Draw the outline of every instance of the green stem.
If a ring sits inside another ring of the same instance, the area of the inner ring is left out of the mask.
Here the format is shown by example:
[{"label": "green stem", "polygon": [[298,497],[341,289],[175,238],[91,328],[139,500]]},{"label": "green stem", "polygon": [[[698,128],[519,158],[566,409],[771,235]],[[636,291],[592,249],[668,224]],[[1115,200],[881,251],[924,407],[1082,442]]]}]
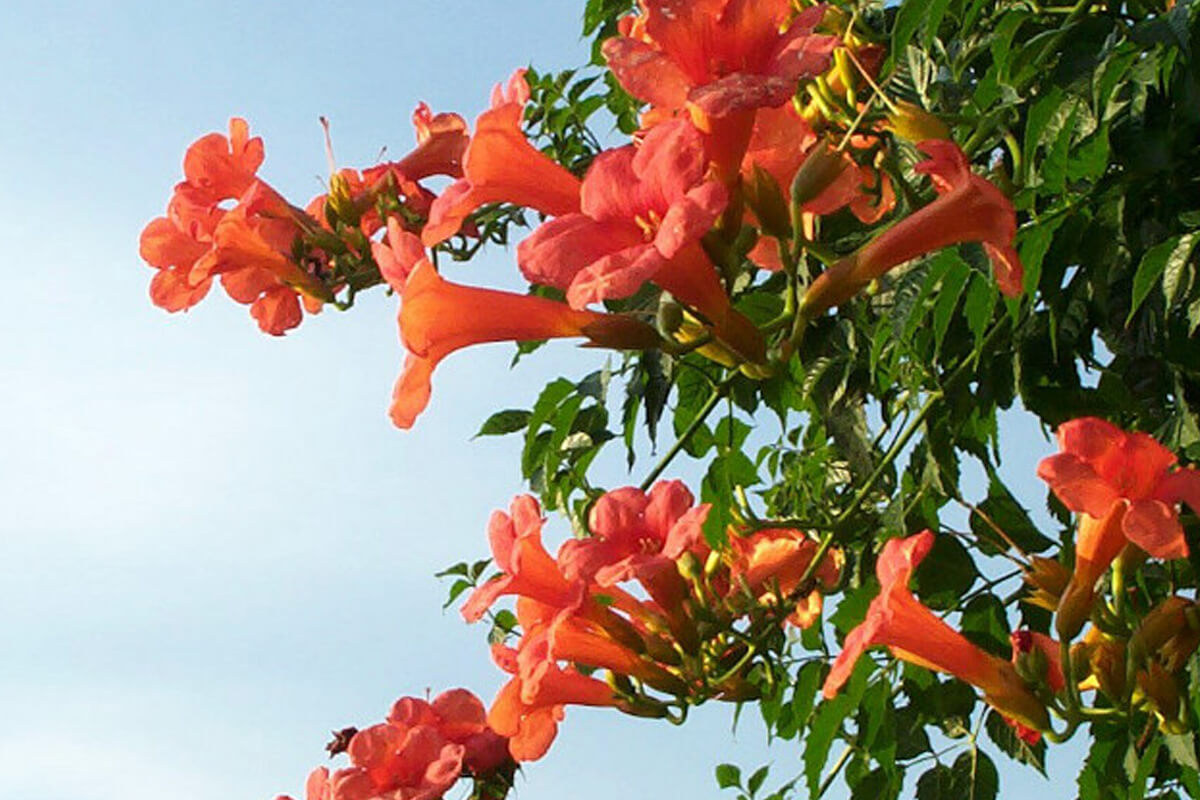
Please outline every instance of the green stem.
[{"label": "green stem", "polygon": [[848,744],[839,756],[831,770],[822,781],[813,799],[818,800],[825,794],[849,759],[854,750],[853,745]]},{"label": "green stem", "polygon": [[737,374],[736,371],[716,386],[712,394],[698,412],[696,416],[668,451],[659,461],[641,483],[639,488],[644,492],[648,490],[674,459],[686,446],[691,437],[696,433],[727,392]]}]

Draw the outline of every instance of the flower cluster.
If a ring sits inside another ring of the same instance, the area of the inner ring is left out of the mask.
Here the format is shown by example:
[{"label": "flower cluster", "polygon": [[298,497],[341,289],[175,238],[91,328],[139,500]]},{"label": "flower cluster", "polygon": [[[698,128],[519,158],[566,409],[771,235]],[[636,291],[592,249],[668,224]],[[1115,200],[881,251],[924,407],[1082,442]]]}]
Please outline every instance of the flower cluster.
[{"label": "flower cluster", "polygon": [[[744,630],[793,623],[806,628],[820,616],[822,590],[832,589],[840,578],[840,552],[832,550],[816,562],[818,543],[800,530],[761,530],[743,537],[732,531],[729,545],[713,550],[701,532],[710,507],[696,504],[690,491],[679,481],[662,481],[646,492],[631,487],[610,491],[596,500],[588,517],[590,537],[565,541],[553,557],[542,544],[542,515],[536,500],[526,495],[514,499],[509,512],[494,512],[488,531],[494,559],[502,572],[475,590],[461,609],[465,620],[478,621],[501,596],[515,596],[520,637],[515,646],[493,645],[493,658],[512,678],[497,696],[488,717],[493,729],[510,738],[512,756],[520,762],[541,757],[553,741],[564,705],[611,706],[637,716],[668,717],[672,702],[682,707],[712,699],[747,700],[758,694],[750,678],[754,653],[745,643]],[[607,683],[580,671],[607,670]]]},{"label": "flower cluster", "polygon": [[[324,306],[351,307],[357,292],[384,284],[399,298],[398,332],[406,354],[389,410],[396,427],[410,429],[430,402],[437,365],[462,347],[493,342],[578,338],[587,346],[642,354],[636,368],[666,372],[683,364],[711,382],[709,409],[729,398],[728,432],[770,392],[780,396],[776,413],[801,412],[827,428],[812,400],[833,357],[808,360],[806,330],[829,331],[831,311],[852,303],[899,266],[942,248],[976,243],[991,266],[971,282],[969,326],[981,342],[1014,329],[1031,304],[1012,303],[1010,319],[981,334],[999,294],[1015,299],[1025,290],[1014,205],[1005,190],[976,172],[945,121],[888,94],[887,52],[834,7],[800,0],[639,0],[601,48],[612,82],[640,105],[631,139],[607,150],[595,144],[568,169],[540,147],[531,122],[545,112],[522,68],[496,89],[475,123],[419,105],[413,117],[418,145],[397,162],[331,170],[328,191],[299,208],[258,177],[265,149],[241,118],[190,146],[166,213],[142,231],[141,257],[155,269],[150,298],[168,311],[186,310],[203,299],[215,278],[270,334],[281,335]],[[777,676],[793,677],[793,646],[810,651],[808,690],[830,700],[865,672],[870,648],[971,684],[1026,743],[1063,740],[1092,717],[1141,714],[1169,733],[1184,730],[1191,717],[1178,676],[1200,643],[1200,607],[1176,591],[1129,590],[1141,566],[1190,554],[1179,504],[1200,512],[1200,474],[1152,438],[1092,417],[1064,422],[1057,431],[1061,452],[1042,461],[1037,473],[1078,520],[1076,540],[1054,559],[1027,555],[989,518],[1030,588],[1009,598],[1043,608],[1009,636],[1007,609],[987,637],[934,612],[909,585],[939,540],[932,531],[878,541],[870,508],[916,431],[983,348],[943,371],[941,343],[931,350],[927,404],[889,447],[863,438],[865,487],[832,497],[842,510],[798,519],[758,520],[738,485],[715,491],[706,477],[702,504],[681,481],[654,481],[703,428],[706,411],[677,424],[681,439],[642,486],[602,491],[581,480],[575,537],[547,550],[539,500],[523,494],[489,519],[488,534],[496,573],[481,583],[482,561],[452,596],[473,587],[461,610],[466,622],[492,618],[491,657],[508,677],[489,708],[466,689],[398,701],[385,722],[344,736],[349,767],[309,775],[307,800],[434,800],[466,778],[482,800],[504,798],[519,765],[547,754],[569,705],[608,707],[635,716],[680,720],[692,706],[711,701],[782,703]],[[515,265],[531,288],[527,295],[451,281],[445,269],[530,220],[532,228],[515,245]],[[871,584],[871,562],[880,591],[845,637],[837,657],[828,652],[824,597],[847,585]],[[845,358],[845,377],[828,405],[859,391],[858,412],[900,416],[901,398],[875,390],[876,409],[862,401],[861,361]],[[859,310],[872,319],[870,377],[893,341],[887,300]],[[951,290],[936,300],[942,342],[960,296]],[[773,514],[801,504],[767,491],[762,499]],[[898,503],[907,531],[935,525],[936,507],[918,524]],[[729,435],[721,457],[739,458],[742,442]],[[423,183],[435,175],[450,179],[439,194]],[[542,492],[566,511],[571,497]]]},{"label": "flower cluster", "polygon": [[[878,166],[888,148],[885,130],[945,131],[942,125],[897,125],[884,118],[830,145],[830,108],[819,91],[799,103],[798,88],[818,86],[852,105],[878,65],[880,49],[828,24],[821,4],[796,13],[792,3],[737,0],[689,3],[646,1],[603,48],[613,74],[631,95],[649,104],[634,142],[598,153],[581,179],[535,148],[522,129],[530,92],[523,69],[499,87],[471,131],[458,114],[433,114],[422,104],[414,115],[418,145],[400,161],[333,172],[328,192],[298,209],[257,176],[264,148],[240,119],[232,120],[230,135],[208,134],[190,147],[167,216],[152,221],[142,234],[142,258],[159,270],[151,285],[152,300],[170,311],[186,310],[203,298],[215,276],[235,300],[248,304],[263,331],[279,335],[301,322],[301,302],[313,314],[325,303],[347,308],[358,291],[385,282],[402,297],[401,335],[411,355],[396,391],[391,417],[401,428],[410,427],[428,400],[431,371],[441,357],[462,346],[487,341],[582,337],[594,345],[629,350],[689,348],[760,377],[791,352],[735,308],[735,289],[756,271],[786,269],[796,282],[796,265],[819,217],[848,209],[867,225],[885,219],[896,205],[891,176]],[[994,259],[1000,288],[1009,296],[1021,290],[1021,268],[1011,244],[1016,226],[1012,205],[997,188],[971,172],[965,155],[950,140],[937,138],[918,145],[931,157],[914,168],[930,175],[940,195],[816,277],[793,310],[802,322],[846,301],[893,266],[933,250],[962,242],[982,242]],[[533,284],[561,294],[566,303],[461,286],[442,280],[423,248],[442,248],[450,238],[477,236],[476,214],[499,203],[530,209],[548,218],[517,246],[518,269]],[[621,316],[588,309],[637,297],[650,284],[685,308],[688,325],[653,329],[633,310]],[[739,266],[724,263],[746,230],[758,239]],[[439,174],[456,180],[436,196],[420,181]],[[800,213],[789,215],[783,192],[789,191]]]},{"label": "flower cluster", "polygon": [[476,696],[463,688],[446,691],[429,701],[409,696],[396,700],[385,722],[360,730],[343,732],[350,740],[330,746],[332,752],[344,748],[352,765],[331,773],[325,766],[313,770],[306,783],[306,800],[378,800],[384,798],[410,800],[434,800],[441,797],[464,776],[473,779],[477,798],[502,798],[507,794],[515,767],[508,753],[506,740],[487,725],[484,706]]}]

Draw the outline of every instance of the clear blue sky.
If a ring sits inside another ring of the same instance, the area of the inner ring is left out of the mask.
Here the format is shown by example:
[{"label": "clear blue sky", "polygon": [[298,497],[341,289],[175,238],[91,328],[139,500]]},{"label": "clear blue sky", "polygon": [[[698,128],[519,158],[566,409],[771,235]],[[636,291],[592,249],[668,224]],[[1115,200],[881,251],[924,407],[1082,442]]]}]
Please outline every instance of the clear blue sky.
[{"label": "clear blue sky", "polygon": [[[582,3],[553,0],[306,4],[226,2],[116,3],[7,1],[0,33],[0,109],[0,238],[9,249],[4,270],[7,307],[0,323],[0,639],[0,771],[4,796],[53,800],[204,800],[298,794],[332,727],[378,721],[396,696],[465,685],[489,700],[504,678],[487,659],[484,633],[439,610],[444,589],[431,574],[453,561],[485,554],[486,516],[520,490],[514,441],[468,441],[489,410],[527,405],[541,382],[562,372],[580,376],[602,357],[554,347],[510,373],[506,345],[458,354],[440,368],[431,409],[407,435],[391,428],[385,409],[401,357],[393,301],[376,292],[348,314],[327,312],[281,340],[260,335],[245,310],[217,292],[187,315],[167,316],[147,301],[151,272],[137,257],[138,233],[164,207],[188,142],[241,114],[266,141],[265,178],[299,202],[320,191],[325,164],[318,114],[330,117],[341,164],[371,164],[383,146],[398,156],[413,144],[409,115],[418,100],[474,118],[492,86],[517,66],[568,67],[586,58],[577,30]],[[549,757],[528,767],[520,798],[716,797],[712,766],[727,759],[752,767],[771,758],[783,773],[798,761],[794,750],[765,747],[753,719],[730,737],[731,709],[714,707],[682,728],[573,708]],[[469,269],[473,283],[513,285],[512,259],[499,252]],[[1025,469],[1050,448],[1026,429]],[[615,462],[605,475],[611,486],[625,481]],[[1015,781],[1006,796],[1043,786]]]}]

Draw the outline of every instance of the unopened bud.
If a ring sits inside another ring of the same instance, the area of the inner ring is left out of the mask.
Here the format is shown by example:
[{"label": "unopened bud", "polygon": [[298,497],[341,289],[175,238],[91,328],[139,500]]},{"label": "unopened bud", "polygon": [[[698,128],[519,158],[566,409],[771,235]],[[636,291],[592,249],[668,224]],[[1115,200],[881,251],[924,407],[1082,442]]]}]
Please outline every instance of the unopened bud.
[{"label": "unopened bud", "polygon": [[1060,640],[1069,641],[1077,636],[1090,615],[1095,599],[1095,594],[1093,586],[1081,585],[1073,578],[1061,596],[1056,614],[1055,629]]},{"label": "unopened bud", "polygon": [[331,175],[326,205],[338,219],[350,226],[357,226],[361,220],[362,212],[355,201],[351,185],[347,177],[340,172]]},{"label": "unopened bud", "polygon": [[783,239],[789,238],[791,234],[791,223],[788,208],[780,187],[773,175],[759,165],[755,163],[750,180],[743,182],[744,194],[747,203],[755,215],[763,231],[773,237]]},{"label": "unopened bud", "polygon": [[1049,663],[1045,654],[1038,647],[1032,647],[1017,654],[1015,660],[1015,666],[1018,674],[1024,682],[1032,686],[1040,686],[1047,683],[1047,674]]},{"label": "unopened bud", "polygon": [[656,326],[662,338],[672,338],[684,323],[684,311],[681,305],[677,302],[668,293],[662,293],[656,315]]},{"label": "unopened bud", "polygon": [[791,198],[793,206],[798,208],[820,196],[840,175],[847,166],[844,155],[833,148],[827,139],[821,138],[809,153],[794,176],[791,187]]},{"label": "unopened bud", "polygon": [[912,103],[896,101],[896,110],[889,114],[887,128],[897,136],[911,142],[919,142],[932,139],[948,139],[952,136],[947,125],[937,117]]}]

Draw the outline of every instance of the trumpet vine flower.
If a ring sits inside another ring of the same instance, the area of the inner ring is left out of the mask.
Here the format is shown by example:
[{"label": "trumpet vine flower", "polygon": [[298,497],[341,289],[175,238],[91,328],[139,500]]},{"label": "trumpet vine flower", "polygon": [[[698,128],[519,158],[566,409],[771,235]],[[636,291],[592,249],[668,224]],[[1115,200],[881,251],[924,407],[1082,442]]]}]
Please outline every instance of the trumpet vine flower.
[{"label": "trumpet vine flower", "polygon": [[869,648],[876,645],[886,645],[895,657],[921,666],[950,674],[982,690],[986,701],[1012,721],[1033,730],[1042,731],[1050,728],[1047,709],[1028,689],[1011,663],[983,651],[950,627],[917,599],[908,588],[908,582],[916,568],[934,546],[934,536],[929,530],[907,538],[887,541],[875,567],[882,591],[871,603],[864,621],[847,635],[842,651],[834,662],[823,688],[824,697],[832,698],[849,678],[858,659]]},{"label": "trumpet vine flower", "polygon": [[1013,243],[1016,231],[1015,212],[1011,202],[999,189],[985,179],[972,173],[965,155],[957,145],[947,140],[926,140],[917,146],[931,158],[914,166],[915,171],[929,174],[940,197],[899,221],[853,254],[839,261],[818,277],[806,292],[803,302],[805,313],[812,316],[846,302],[872,281],[896,266],[924,254],[952,245],[970,242],[981,242],[991,259],[997,282],[1004,296],[1015,297],[1022,292],[1023,269]]}]

